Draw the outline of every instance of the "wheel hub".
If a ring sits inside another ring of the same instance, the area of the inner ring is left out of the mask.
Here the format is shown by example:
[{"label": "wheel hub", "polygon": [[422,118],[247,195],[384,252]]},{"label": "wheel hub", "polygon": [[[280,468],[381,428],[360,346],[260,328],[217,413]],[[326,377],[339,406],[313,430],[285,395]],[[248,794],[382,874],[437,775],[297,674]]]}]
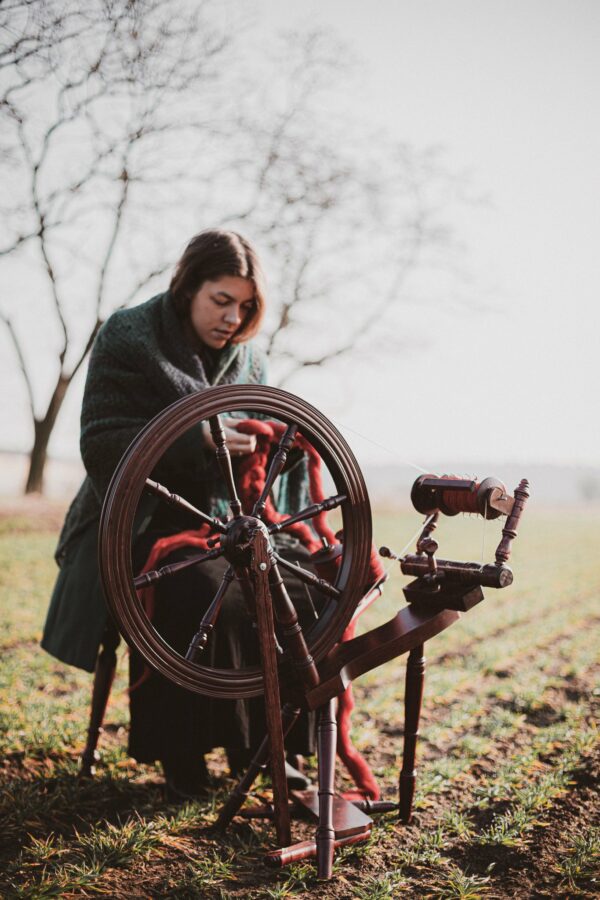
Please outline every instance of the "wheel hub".
[{"label": "wheel hub", "polygon": [[256,517],[243,515],[226,522],[227,532],[221,537],[221,546],[224,551],[224,556],[229,563],[236,566],[249,566],[251,562],[252,542],[257,531],[261,531],[265,536],[270,546],[269,533],[264,523]]}]

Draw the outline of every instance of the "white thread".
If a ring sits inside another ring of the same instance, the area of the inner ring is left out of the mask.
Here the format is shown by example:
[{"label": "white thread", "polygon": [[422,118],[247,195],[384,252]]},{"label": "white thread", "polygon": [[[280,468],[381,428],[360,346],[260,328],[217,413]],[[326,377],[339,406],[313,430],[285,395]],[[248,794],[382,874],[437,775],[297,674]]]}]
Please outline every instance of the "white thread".
[{"label": "white thread", "polygon": [[[388,574],[395,562],[400,562],[405,552],[415,539],[428,524],[432,521],[435,516],[435,512],[427,517],[403,548],[401,552],[394,558],[389,560],[388,564],[384,569],[383,575],[378,578],[366,594],[383,585],[383,584],[387,579]],[[360,607],[360,603],[359,603],[356,610]],[[355,610],[355,615],[357,614]]]},{"label": "white thread", "polygon": [[414,468],[424,474],[429,474],[430,470],[422,468],[422,467],[410,461],[400,458],[397,453],[386,446],[372,439],[350,427],[334,419],[330,420],[338,427],[346,430],[387,452],[404,465]]},{"label": "white thread", "polygon": [[428,526],[435,517],[436,513],[431,513],[420,526],[403,548],[398,555],[400,559],[403,557],[405,552],[408,548],[413,542],[415,538],[419,535],[424,528]]}]

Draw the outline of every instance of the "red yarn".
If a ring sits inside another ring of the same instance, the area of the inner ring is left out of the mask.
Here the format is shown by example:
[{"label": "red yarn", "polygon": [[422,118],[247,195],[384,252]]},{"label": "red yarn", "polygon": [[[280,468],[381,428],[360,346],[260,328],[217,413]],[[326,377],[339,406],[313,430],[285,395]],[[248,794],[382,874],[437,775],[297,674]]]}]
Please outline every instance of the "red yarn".
[{"label": "red yarn", "polygon": [[[371,769],[367,762],[352,743],[350,734],[351,726],[351,716],[355,705],[351,682],[338,699],[338,711],[337,754],[352,777],[360,793],[372,800],[378,800],[380,796],[380,791]],[[342,635],[341,642],[351,640],[355,635],[357,619],[375,600],[379,594],[372,587],[360,603],[354,616]],[[370,562],[369,581],[374,587],[383,581],[385,574],[384,568],[374,547],[372,545]],[[357,799],[348,793],[347,800]]]},{"label": "red yarn", "polygon": [[[236,423],[237,431],[256,436],[256,451],[241,458],[238,470],[239,497],[245,514],[250,514],[255,503],[260,497],[266,480],[269,457],[272,447],[278,443],[286,428],[284,424],[277,422],[248,419]],[[360,794],[376,801],[381,794],[369,765],[352,743],[350,737],[351,715],[354,705],[351,683],[338,699],[338,724],[337,753],[355,782]],[[159,539],[154,544],[141,572],[154,570],[160,561],[172,552],[183,547],[194,546],[204,550],[208,549],[207,542],[212,533],[209,525],[202,525],[197,530],[184,532]],[[327,522],[327,513],[323,511],[312,518],[312,529],[304,522],[292,524],[285,530],[298,538],[309,552],[313,553],[322,548],[321,537],[331,546],[340,543]],[[297,434],[294,443],[306,453],[311,503],[321,503],[325,498],[322,481],[320,456],[312,445],[301,434]],[[383,578],[384,570],[375,550],[372,546],[368,584],[373,585]],[[263,516],[264,523],[273,524],[286,520],[287,516],[278,512],[268,496]],[[155,599],[153,585],[142,587],[144,607],[149,618],[153,618]],[[351,639],[355,634],[356,616],[343,633],[342,641]],[[130,692],[140,686],[149,676],[150,670],[146,668],[140,679],[130,687]],[[334,574],[331,567],[339,565],[339,559],[325,564],[330,581]],[[360,608],[360,615],[378,595],[374,591],[372,599]],[[320,574],[324,574],[323,566],[319,566]]]},{"label": "red yarn", "polygon": [[360,793],[372,800],[378,800],[380,796],[379,788],[372,771],[365,759],[352,743],[350,734],[351,728],[351,716],[355,705],[351,683],[338,698],[337,727],[337,754],[353,779]]},{"label": "red yarn", "polygon": [[[213,531],[208,524],[203,524],[196,530],[183,532],[158,539],[154,544],[143,568],[142,573],[156,569],[161,560],[174,551],[184,547],[197,547],[202,550],[208,550],[207,541]],[[149,619],[153,618],[155,606],[154,585],[150,584],[139,589],[144,591],[144,608]]]},{"label": "red yarn", "polygon": [[[259,499],[266,480],[268,461],[271,447],[279,442],[286,428],[283,423],[254,420],[244,420],[235,425],[239,432],[256,435],[256,450],[242,459],[238,470],[240,497],[245,513],[250,514],[254,503]],[[325,498],[322,482],[320,456],[314,448],[301,434],[296,434],[295,444],[307,454],[310,498],[313,503],[321,503]],[[305,523],[296,523],[285,530],[297,537],[311,553],[321,548],[321,544],[311,528]],[[327,522],[326,513],[322,512],[312,519],[313,528],[319,537],[325,537],[330,545],[339,543]],[[264,521],[273,524],[283,521],[287,516],[277,512],[269,496],[263,517]]]}]

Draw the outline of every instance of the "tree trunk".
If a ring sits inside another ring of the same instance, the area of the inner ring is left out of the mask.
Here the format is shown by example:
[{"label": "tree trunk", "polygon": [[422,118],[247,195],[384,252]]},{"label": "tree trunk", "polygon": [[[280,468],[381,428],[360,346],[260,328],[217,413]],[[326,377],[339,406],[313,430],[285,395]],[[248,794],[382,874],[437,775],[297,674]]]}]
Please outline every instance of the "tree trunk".
[{"label": "tree trunk", "polygon": [[25,487],[25,494],[37,492],[43,494],[44,480],[44,471],[47,458],[47,448],[54,426],[72,377],[61,373],[57,382],[43,419],[34,419],[34,441],[30,456],[29,470]]}]

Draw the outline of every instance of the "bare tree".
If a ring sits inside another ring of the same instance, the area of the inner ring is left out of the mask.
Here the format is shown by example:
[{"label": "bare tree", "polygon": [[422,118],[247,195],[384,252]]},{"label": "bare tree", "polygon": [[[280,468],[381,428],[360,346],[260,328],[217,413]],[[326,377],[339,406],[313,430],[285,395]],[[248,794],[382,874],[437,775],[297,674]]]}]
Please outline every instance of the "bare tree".
[{"label": "bare tree", "polygon": [[[286,35],[274,56],[236,45],[221,4],[180,0],[94,0],[77,6],[65,0],[11,0],[0,8],[0,114],[4,125],[0,153],[5,191],[0,205],[12,232],[0,248],[0,255],[28,271],[35,298],[4,298],[0,310],[26,385],[34,433],[26,491],[41,491],[48,443],[66,394],[85,361],[99,327],[111,310],[137,301],[168,270],[185,238],[208,223],[238,227],[255,239],[267,256],[273,300],[266,332],[267,348],[280,384],[307,368],[320,366],[386,340],[395,313],[406,300],[408,282],[417,270],[439,264],[451,236],[443,226],[452,181],[432,155],[393,145],[384,134],[365,134],[348,112],[334,113],[352,68],[346,49],[322,31]],[[53,321],[46,329],[56,375],[44,398],[34,380],[35,361],[30,324],[33,315]]]},{"label": "bare tree", "polygon": [[272,302],[267,327],[267,349],[278,384],[286,384],[308,367],[326,367],[334,360],[387,347],[397,350],[403,342],[401,317],[414,291],[417,274],[436,271],[456,265],[458,243],[449,221],[454,206],[466,202],[468,181],[449,172],[438,149],[417,150],[407,144],[394,143],[383,131],[371,131],[342,108],[340,87],[353,80],[354,59],[326,33],[318,31],[288,35],[272,64],[278,75],[275,92],[255,91],[256,110],[248,106],[237,128],[251,146],[246,183],[252,188],[247,209],[231,221],[249,223],[261,247],[269,253]]},{"label": "bare tree", "polygon": [[[183,141],[195,130],[210,135],[209,106],[203,96],[223,86],[215,76],[218,66],[228,64],[229,39],[208,2],[182,5],[175,0],[93,0],[85,4],[36,0],[15,1],[0,8],[2,34],[7,38],[0,55],[3,78],[0,108],[3,120],[4,218],[13,231],[0,248],[0,255],[41,263],[40,285],[58,326],[57,373],[49,396],[41,408],[35,394],[25,336],[19,328],[17,311],[3,307],[2,314],[26,384],[35,433],[26,492],[41,490],[48,442],[67,391],[82,364],[108,311],[132,302],[144,286],[168,267],[168,247],[150,261],[137,259],[131,237],[141,216],[149,214],[143,196],[154,189],[163,193],[182,176],[186,162],[166,156],[168,141]],[[86,334],[71,326],[74,316],[88,319]],[[195,104],[182,104],[182,95],[196,98]],[[41,302],[37,314],[45,314]]]}]

